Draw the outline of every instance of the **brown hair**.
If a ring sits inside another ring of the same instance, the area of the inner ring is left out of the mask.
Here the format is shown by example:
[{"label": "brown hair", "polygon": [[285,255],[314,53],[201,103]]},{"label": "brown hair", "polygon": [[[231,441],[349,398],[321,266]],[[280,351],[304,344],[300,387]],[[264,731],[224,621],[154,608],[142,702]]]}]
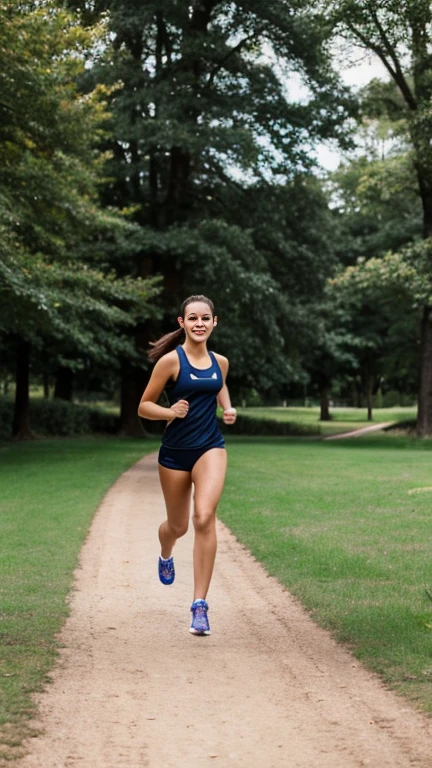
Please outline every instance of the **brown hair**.
[{"label": "brown hair", "polygon": [[[183,327],[177,330],[166,334],[154,342],[150,342],[151,349],[148,352],[148,357],[152,362],[156,362],[158,360],[164,355],[176,348],[180,342],[184,340],[185,334]],[[210,299],[203,295],[192,295],[183,301],[180,312],[183,319],[184,319],[187,306],[192,303],[197,302],[201,302],[207,304],[211,311],[213,317],[215,313],[213,302]]]}]

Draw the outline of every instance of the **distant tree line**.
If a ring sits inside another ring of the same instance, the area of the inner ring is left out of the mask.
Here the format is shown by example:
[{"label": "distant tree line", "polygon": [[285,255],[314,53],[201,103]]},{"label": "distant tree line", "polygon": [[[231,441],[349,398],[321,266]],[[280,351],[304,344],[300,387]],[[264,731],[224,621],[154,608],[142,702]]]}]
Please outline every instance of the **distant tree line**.
[{"label": "distant tree line", "polygon": [[[331,391],[362,390],[372,412],[373,395],[382,387],[412,393],[420,386],[419,434],[432,434],[432,402],[428,390],[430,273],[429,242],[429,152],[417,122],[428,132],[429,82],[420,46],[397,59],[401,25],[425,35],[430,28],[425,6],[417,18],[397,12],[389,3],[283,3],[279,0],[222,3],[217,0],[146,2],[73,1],[0,4],[0,294],[1,381],[15,383],[14,436],[30,436],[29,381],[38,382],[56,397],[70,401],[77,389],[120,396],[122,434],[141,434],[136,408],[149,373],[145,352],[149,342],[174,325],[181,299],[195,291],[211,295],[221,319],[213,343],[231,358],[231,389],[241,399],[255,389],[264,400],[284,399],[306,386],[321,397],[322,418],[328,418]],[[390,84],[374,83],[355,97],[343,86],[331,60],[330,43],[335,34],[348,36],[389,62]],[[320,141],[331,140],[348,153],[357,134],[363,136],[363,151],[349,154],[341,169],[326,180],[317,174],[313,150]]]}]

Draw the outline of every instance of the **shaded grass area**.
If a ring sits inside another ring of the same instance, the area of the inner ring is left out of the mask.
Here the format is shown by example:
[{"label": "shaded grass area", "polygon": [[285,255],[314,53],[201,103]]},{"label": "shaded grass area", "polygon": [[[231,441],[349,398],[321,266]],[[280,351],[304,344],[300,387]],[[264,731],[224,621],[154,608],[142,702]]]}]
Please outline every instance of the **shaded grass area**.
[{"label": "shaded grass area", "polygon": [[378,673],[398,691],[407,695],[428,711],[432,711],[432,602],[426,591],[431,582],[432,538],[430,534],[432,497],[431,464],[432,442],[380,434],[355,440],[329,443],[288,439],[232,439],[229,444],[229,469],[227,483],[220,507],[220,517],[263,564],[269,573],[277,577],[311,612],[314,619],[351,647],[358,658]]},{"label": "shaded grass area", "polygon": [[84,438],[73,440],[58,439],[0,446],[0,541],[0,710],[0,758],[12,757],[24,736],[29,734],[26,721],[33,712],[31,693],[41,689],[55,658],[58,645],[55,638],[68,613],[67,595],[71,587],[73,570],[76,566],[78,554],[97,506],[109,488],[119,475],[145,454],[156,448],[155,442],[128,439]]},{"label": "shaded grass area", "polygon": [[238,409],[239,413],[250,418],[265,419],[301,424],[309,426],[317,426],[319,431],[323,436],[333,434],[346,432],[368,426],[374,423],[389,422],[401,422],[416,418],[416,408],[409,407],[382,408],[373,410],[373,422],[367,421],[367,411],[363,408],[331,408],[331,421],[325,422],[319,421],[320,409],[316,407],[251,407]]}]

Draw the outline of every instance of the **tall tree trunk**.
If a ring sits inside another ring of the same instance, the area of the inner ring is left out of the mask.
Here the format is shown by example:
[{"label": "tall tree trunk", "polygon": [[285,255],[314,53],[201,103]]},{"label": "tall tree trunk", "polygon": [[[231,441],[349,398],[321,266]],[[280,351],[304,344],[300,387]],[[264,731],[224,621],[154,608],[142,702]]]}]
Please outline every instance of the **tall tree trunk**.
[{"label": "tall tree trunk", "polygon": [[420,373],[418,404],[417,433],[419,437],[432,436],[432,309],[426,306],[423,311],[421,334]]},{"label": "tall tree trunk", "polygon": [[[194,158],[188,146],[173,145],[170,150],[169,168],[166,174],[160,164],[157,145],[143,148],[136,139],[129,139],[129,150],[131,160],[128,175],[131,181],[131,203],[139,208],[135,219],[146,226],[150,225],[156,229],[183,223],[187,220],[192,206],[191,179],[194,168]],[[177,69],[179,77],[188,82],[191,75],[196,89],[202,75],[202,63],[196,53],[197,45],[190,46],[190,40],[206,32],[213,11],[220,0],[200,0],[199,4],[192,4],[191,12],[185,7],[185,25],[183,50],[178,60],[172,60],[172,47],[169,28],[165,22],[163,8],[156,12],[155,62],[157,79],[161,80],[174,65]],[[124,362],[121,373],[121,402],[120,435],[141,436],[145,433],[145,423],[137,416],[137,408],[150,373]],[[158,254],[145,252],[136,259],[136,276],[144,278],[157,272],[163,274],[165,307],[170,310],[172,303],[177,302],[181,296],[182,272],[176,265],[173,259],[165,259]],[[126,35],[124,39],[138,70],[142,72],[143,41],[141,29],[137,34]],[[135,345],[138,350],[144,350],[156,334],[153,321],[143,328],[139,326],[135,329]],[[148,194],[144,196],[142,188],[142,164],[144,156],[149,158]],[[184,108],[184,121],[195,125],[199,117],[199,109],[190,106]],[[131,120],[132,126],[141,121],[141,114],[134,105]],[[155,118],[159,117],[160,106],[155,102]],[[149,200],[150,208],[143,208],[143,202]],[[126,88],[135,88],[135,78]]]},{"label": "tall tree trunk", "polygon": [[43,383],[44,399],[48,399],[50,394],[49,389],[49,377],[47,373],[43,373]]},{"label": "tall tree trunk", "polygon": [[320,421],[330,421],[331,417],[329,407],[329,391],[328,382],[320,384]]},{"label": "tall tree trunk", "polygon": [[[146,370],[137,367],[125,360],[122,365],[121,376],[121,405],[119,434],[123,436],[142,437],[147,435],[147,429],[151,433],[151,422],[141,419],[137,412],[140,400],[151,375],[151,369]],[[136,350],[146,350],[149,346],[149,342],[154,336],[151,321],[139,324],[134,330]]]},{"label": "tall tree trunk", "polygon": [[[430,306],[424,306],[421,328],[421,335],[420,370],[418,400],[417,433],[419,437],[432,437],[432,311]],[[427,185],[422,182],[421,174],[419,172],[419,184],[423,210],[423,233],[425,239],[432,237],[432,194]]]},{"label": "tall tree trunk", "polygon": [[364,362],[363,374],[362,379],[363,379],[364,393],[366,399],[367,411],[367,420],[372,422],[373,418],[373,398],[374,380],[374,376],[371,370],[371,362],[368,358]]},{"label": "tall tree trunk", "polygon": [[167,193],[165,203],[166,222],[169,226],[175,223],[183,222],[187,218],[187,214],[190,207],[190,185],[191,156],[189,151],[180,147],[171,147],[170,168]]},{"label": "tall tree trunk", "polygon": [[73,380],[73,372],[70,368],[62,367],[57,370],[56,377],[54,396],[55,399],[60,399],[70,401],[72,400]]},{"label": "tall tree trunk", "polygon": [[143,425],[137,412],[140,400],[145,387],[145,382],[142,375],[147,373],[136,368],[129,363],[129,360],[123,363],[121,374],[121,401],[119,434],[122,436],[135,437],[142,437],[146,434]]},{"label": "tall tree trunk", "polygon": [[369,375],[367,379],[366,385],[367,407],[367,421],[373,421],[373,377]]},{"label": "tall tree trunk", "polygon": [[356,377],[354,387],[353,400],[356,408],[362,408],[362,401],[363,391],[361,379],[358,377]]},{"label": "tall tree trunk", "polygon": [[29,371],[30,345],[25,339],[19,339],[17,347],[16,382],[16,389],[12,433],[15,440],[25,440],[34,439],[35,437],[30,428],[29,391]]}]

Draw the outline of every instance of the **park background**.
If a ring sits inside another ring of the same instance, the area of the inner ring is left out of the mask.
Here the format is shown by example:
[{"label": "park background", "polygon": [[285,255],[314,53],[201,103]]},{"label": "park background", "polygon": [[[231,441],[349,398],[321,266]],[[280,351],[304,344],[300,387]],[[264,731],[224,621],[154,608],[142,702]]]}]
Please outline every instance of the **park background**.
[{"label": "park background", "polygon": [[[400,2],[224,2],[42,1],[0,3],[0,389],[2,577],[0,614],[2,699],[0,717],[5,754],[15,754],[32,710],[31,693],[43,684],[56,652],[55,635],[67,612],[66,599],[78,553],[99,500],[121,471],[156,446],[161,425],[137,419],[137,406],[150,372],[146,354],[150,342],[175,327],[180,303],[188,294],[205,293],[214,300],[219,320],[211,345],[230,359],[230,390],[241,415],[228,441],[231,471],[220,514],[239,538],[329,628],[390,683],[428,710],[432,704],[429,513],[432,406],[431,234],[432,216],[431,8],[424,0]],[[319,438],[374,421],[387,422],[389,430],[357,442],[326,443]]]}]

